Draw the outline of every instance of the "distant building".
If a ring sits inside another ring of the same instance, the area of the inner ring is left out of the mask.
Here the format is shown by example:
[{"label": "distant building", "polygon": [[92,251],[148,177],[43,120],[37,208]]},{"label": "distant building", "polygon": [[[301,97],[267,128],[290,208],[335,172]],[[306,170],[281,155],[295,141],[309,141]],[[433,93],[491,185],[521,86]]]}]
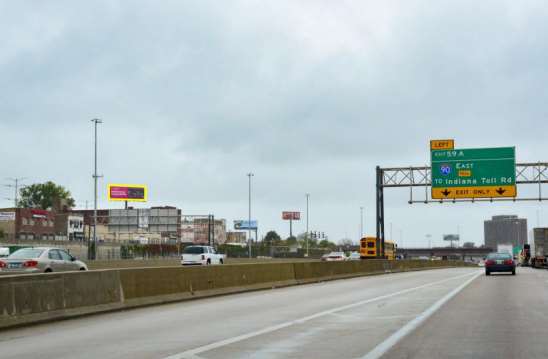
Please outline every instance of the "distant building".
[{"label": "distant building", "polygon": [[84,241],[84,216],[80,214],[73,214],[69,212],[62,213],[57,213],[55,219],[55,228],[56,240],[80,241],[78,242]]},{"label": "distant building", "polygon": [[55,240],[55,216],[54,212],[46,210],[26,208],[6,208],[0,210],[0,228],[4,233],[7,240]]},{"label": "distant building", "polygon": [[211,240],[211,244],[223,244],[227,241],[226,224],[226,219],[211,219],[206,216],[183,216],[181,220],[181,227],[180,231],[181,235],[181,242],[191,244],[208,244]]},{"label": "distant building", "polygon": [[501,215],[499,216],[493,216],[491,220],[484,221],[484,240],[485,246],[496,250],[498,244],[510,244],[514,247],[521,247],[528,242],[527,235],[527,219],[520,218],[516,215]]},{"label": "distant building", "polygon": [[115,209],[109,210],[108,219],[108,230],[111,238],[117,241],[123,242],[130,241],[149,242],[164,241],[177,241],[180,237],[180,218],[181,210],[174,207],[151,207],[153,208],[133,209]]},{"label": "distant building", "polygon": [[[180,218],[181,210],[174,207],[157,207],[136,209],[131,207],[127,209],[102,209],[97,211],[97,223],[96,234],[99,241],[110,242],[124,242],[135,241],[141,243],[150,243],[172,241],[177,241],[180,237]],[[84,234],[87,239],[93,237],[93,210],[72,210],[72,214],[84,216]]]},{"label": "distant building", "polygon": [[247,235],[246,237],[246,232],[236,231],[230,231],[226,233],[226,243],[233,243],[244,244],[248,241],[246,241]]}]

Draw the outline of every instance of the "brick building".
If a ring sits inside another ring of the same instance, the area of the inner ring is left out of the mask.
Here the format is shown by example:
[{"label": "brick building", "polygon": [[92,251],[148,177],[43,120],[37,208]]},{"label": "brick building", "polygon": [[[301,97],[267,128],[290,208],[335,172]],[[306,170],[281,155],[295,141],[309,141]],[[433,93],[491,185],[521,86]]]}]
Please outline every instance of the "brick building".
[{"label": "brick building", "polygon": [[6,208],[0,210],[0,228],[4,233],[5,239],[12,240],[55,240],[55,223],[56,217],[54,212],[46,210],[26,208]]}]

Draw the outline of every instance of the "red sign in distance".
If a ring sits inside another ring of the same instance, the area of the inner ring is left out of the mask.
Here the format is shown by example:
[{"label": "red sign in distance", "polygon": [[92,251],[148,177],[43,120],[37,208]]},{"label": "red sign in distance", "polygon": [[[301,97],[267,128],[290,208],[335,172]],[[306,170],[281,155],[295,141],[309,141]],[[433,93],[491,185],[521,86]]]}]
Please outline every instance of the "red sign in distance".
[{"label": "red sign in distance", "polygon": [[282,219],[285,220],[300,220],[300,212],[297,212],[285,211],[283,212],[282,213]]}]

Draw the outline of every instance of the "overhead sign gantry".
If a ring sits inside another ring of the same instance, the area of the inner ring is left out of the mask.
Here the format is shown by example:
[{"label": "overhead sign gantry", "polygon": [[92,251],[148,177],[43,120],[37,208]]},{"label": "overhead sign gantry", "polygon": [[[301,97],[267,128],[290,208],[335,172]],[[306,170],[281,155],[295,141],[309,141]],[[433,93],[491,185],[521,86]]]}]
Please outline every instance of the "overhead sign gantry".
[{"label": "overhead sign gantry", "polygon": [[[524,163],[516,163],[515,157],[515,147],[486,148],[474,149],[455,149],[454,140],[431,140],[430,144],[431,166],[418,166],[383,168],[376,166],[376,192],[377,236],[383,244],[383,257],[384,255],[384,188],[409,188],[409,204],[439,202],[437,203],[518,201],[543,201],[548,199],[542,195],[543,184],[548,184],[548,162]],[[527,197],[518,197],[517,185],[537,185],[537,196]],[[423,187],[423,191],[416,190]]]}]

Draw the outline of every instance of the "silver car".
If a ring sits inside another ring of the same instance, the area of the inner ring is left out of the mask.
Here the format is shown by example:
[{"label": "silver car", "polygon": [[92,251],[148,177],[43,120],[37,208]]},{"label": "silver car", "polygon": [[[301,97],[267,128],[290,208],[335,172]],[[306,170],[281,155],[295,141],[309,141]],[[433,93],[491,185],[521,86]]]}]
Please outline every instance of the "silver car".
[{"label": "silver car", "polygon": [[0,273],[4,274],[43,273],[54,272],[71,271],[88,270],[86,264],[76,259],[63,249],[47,247],[36,247],[34,248],[23,248],[16,251],[6,258],[0,259]]}]

